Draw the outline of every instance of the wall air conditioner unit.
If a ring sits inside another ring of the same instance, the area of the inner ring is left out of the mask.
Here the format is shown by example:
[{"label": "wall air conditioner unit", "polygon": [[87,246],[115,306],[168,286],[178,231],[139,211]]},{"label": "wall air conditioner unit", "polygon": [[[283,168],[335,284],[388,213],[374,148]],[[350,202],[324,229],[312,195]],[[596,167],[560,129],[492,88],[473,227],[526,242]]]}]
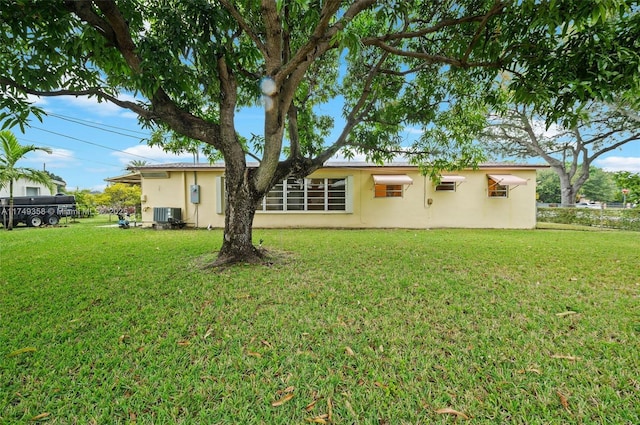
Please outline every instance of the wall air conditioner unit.
[{"label": "wall air conditioner unit", "polygon": [[165,223],[178,222],[182,220],[180,208],[160,207],[153,207],[153,221],[159,223]]}]

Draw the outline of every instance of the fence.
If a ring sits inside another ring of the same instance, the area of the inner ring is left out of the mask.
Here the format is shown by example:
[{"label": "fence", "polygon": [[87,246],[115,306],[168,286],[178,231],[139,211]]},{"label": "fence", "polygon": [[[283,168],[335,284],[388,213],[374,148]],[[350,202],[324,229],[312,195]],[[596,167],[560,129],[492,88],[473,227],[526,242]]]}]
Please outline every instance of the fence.
[{"label": "fence", "polygon": [[626,230],[640,231],[640,208],[624,209],[600,209],[578,208],[569,208],[559,207],[557,208],[537,207],[537,221],[543,222],[569,224]]}]

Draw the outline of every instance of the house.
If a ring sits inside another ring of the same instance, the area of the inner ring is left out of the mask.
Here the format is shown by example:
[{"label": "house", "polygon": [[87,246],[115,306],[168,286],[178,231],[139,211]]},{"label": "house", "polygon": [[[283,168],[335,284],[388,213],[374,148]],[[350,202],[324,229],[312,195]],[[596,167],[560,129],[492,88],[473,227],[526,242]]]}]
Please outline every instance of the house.
[{"label": "house", "polygon": [[[418,167],[405,163],[392,163],[384,166],[355,162],[329,162],[322,168],[303,179],[289,178],[276,185],[262,201],[257,210],[254,221],[254,227],[359,228],[506,228],[530,229],[536,226],[536,170],[544,167],[533,165],[484,164],[475,169],[467,169],[456,172],[443,173],[438,183],[422,175]],[[139,178],[142,192],[142,222],[150,225],[169,209],[190,227],[224,227],[224,164],[173,163],[137,167],[132,175],[109,179],[113,183],[125,177],[129,182]]]},{"label": "house", "polygon": [[[22,178],[14,182],[13,196],[31,196],[54,195],[63,191],[66,185],[64,181],[53,179],[54,190],[52,191],[45,185],[27,180]],[[0,190],[0,197],[9,197],[9,186],[8,184]]]}]

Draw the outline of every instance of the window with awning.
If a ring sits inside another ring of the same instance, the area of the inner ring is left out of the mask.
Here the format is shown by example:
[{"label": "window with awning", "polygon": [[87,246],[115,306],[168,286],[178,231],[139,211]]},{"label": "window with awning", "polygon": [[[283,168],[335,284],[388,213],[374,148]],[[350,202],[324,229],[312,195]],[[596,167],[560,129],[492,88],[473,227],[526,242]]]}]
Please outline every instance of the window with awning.
[{"label": "window with awning", "polygon": [[510,187],[516,187],[522,185],[527,185],[527,180],[513,175],[507,174],[502,174],[498,175],[494,174],[489,174],[491,175],[487,175],[488,179],[488,197],[496,197],[507,198],[509,195],[509,191]]},{"label": "window with awning", "polygon": [[510,186],[514,186],[527,185],[527,180],[513,175],[508,174],[504,175],[497,175],[493,174],[487,176],[500,185]]},{"label": "window with awning", "polygon": [[455,191],[458,184],[463,182],[467,179],[463,176],[455,175],[443,175],[440,177],[440,181],[435,187],[435,191]]},{"label": "window with awning", "polygon": [[406,175],[372,175],[374,182],[374,193],[376,198],[402,197],[404,192],[404,186],[413,184],[413,179]]},{"label": "window with awning", "polygon": [[377,186],[378,184],[382,185],[409,185],[413,184],[413,179],[407,175],[373,175],[374,182]]}]

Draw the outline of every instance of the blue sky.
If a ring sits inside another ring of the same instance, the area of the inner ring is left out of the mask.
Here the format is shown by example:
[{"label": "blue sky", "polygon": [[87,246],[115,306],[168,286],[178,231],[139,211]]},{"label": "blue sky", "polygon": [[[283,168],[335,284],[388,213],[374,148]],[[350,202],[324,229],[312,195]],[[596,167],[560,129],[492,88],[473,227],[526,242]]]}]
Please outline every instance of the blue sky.
[{"label": "blue sky", "polygon": [[[43,152],[32,152],[18,164],[20,166],[47,170],[63,178],[67,183],[67,190],[84,189],[103,191],[107,184],[103,179],[124,174],[127,163],[133,160],[145,160],[150,163],[189,162],[193,161],[192,155],[177,156],[165,153],[159,148],[150,148],[143,141],[150,133],[139,126],[135,114],[108,103],[97,103],[94,99],[66,97],[32,99],[50,115],[44,117],[42,123],[33,118],[23,134],[18,127],[11,128],[21,144],[30,144],[49,147],[54,151],[50,155]],[[630,142],[620,149],[607,154],[593,164],[608,171],[624,170],[636,173],[640,171],[640,142]],[[263,118],[261,108],[251,108],[237,113],[236,126],[241,135],[262,134]],[[416,132],[412,129],[406,129],[408,134]]]}]

